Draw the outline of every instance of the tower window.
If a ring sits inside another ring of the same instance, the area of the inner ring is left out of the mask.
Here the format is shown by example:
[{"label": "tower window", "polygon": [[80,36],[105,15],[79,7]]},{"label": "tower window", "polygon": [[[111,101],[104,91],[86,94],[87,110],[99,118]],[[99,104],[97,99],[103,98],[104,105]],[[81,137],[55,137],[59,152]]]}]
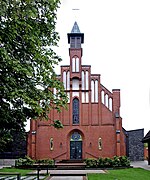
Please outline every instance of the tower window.
[{"label": "tower window", "polygon": [[70,40],[71,44],[70,42],[70,47],[73,48],[77,48],[75,49],[81,48],[81,37],[71,37]]},{"label": "tower window", "polygon": [[76,39],[76,48],[81,48],[81,39],[82,38],[78,37]]},{"label": "tower window", "polygon": [[79,58],[77,56],[76,58],[72,58],[72,72],[79,72]]},{"label": "tower window", "polygon": [[74,98],[73,101],[73,124],[79,124],[79,100],[76,98]]}]

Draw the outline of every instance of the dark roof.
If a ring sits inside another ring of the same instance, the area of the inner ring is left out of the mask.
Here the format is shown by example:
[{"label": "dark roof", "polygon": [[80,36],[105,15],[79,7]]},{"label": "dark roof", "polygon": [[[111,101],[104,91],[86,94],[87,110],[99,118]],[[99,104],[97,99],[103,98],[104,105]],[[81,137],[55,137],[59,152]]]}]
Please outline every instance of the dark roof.
[{"label": "dark roof", "polygon": [[80,33],[80,30],[78,25],[77,22],[75,22],[73,27],[71,31],[71,33]]},{"label": "dark roof", "polygon": [[142,140],[143,143],[150,141],[150,130]]}]

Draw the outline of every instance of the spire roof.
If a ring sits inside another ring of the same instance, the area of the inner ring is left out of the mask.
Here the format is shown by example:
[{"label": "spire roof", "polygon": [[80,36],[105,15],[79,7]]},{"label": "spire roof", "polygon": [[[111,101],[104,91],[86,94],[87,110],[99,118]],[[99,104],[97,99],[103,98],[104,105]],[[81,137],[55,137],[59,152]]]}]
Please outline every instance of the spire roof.
[{"label": "spire roof", "polygon": [[80,30],[78,25],[76,21],[75,21],[74,25],[71,31],[71,33],[80,33]]},{"label": "spire roof", "polygon": [[80,37],[81,39],[81,43],[84,43],[84,33],[81,33],[78,25],[76,21],[75,20],[73,27],[71,31],[72,32],[67,34],[68,38],[68,42],[70,45],[70,38],[75,37]]}]

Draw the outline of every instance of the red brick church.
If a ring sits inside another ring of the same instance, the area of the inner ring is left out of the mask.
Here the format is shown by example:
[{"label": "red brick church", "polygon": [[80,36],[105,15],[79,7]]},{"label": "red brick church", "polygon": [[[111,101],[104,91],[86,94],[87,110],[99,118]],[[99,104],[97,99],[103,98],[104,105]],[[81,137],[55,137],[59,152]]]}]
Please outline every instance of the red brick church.
[{"label": "red brick church", "polygon": [[73,27],[71,33],[68,33],[68,42],[70,45],[69,51],[70,61],[70,65],[61,66],[61,73],[58,77],[64,84],[65,90],[68,96],[68,110],[63,109],[61,113],[57,113],[56,110],[52,110],[49,115],[50,120],[60,119],[63,124],[64,128],[60,130],[55,129],[53,126],[49,126],[50,121],[39,121],[31,120],[29,136],[28,137],[28,155],[34,159],[44,159],[48,158],[57,160],[68,159],[83,159],[91,157],[95,158],[102,157],[111,157],[115,156],[126,155],[125,135],[124,135],[122,127],[122,119],[120,116],[120,89],[113,89],[112,92],[101,84],[101,78],[100,74],[91,74],[91,65],[82,65],[82,50],[81,46],[84,42],[84,34],[80,32],[79,28],[76,22],[75,22]]}]

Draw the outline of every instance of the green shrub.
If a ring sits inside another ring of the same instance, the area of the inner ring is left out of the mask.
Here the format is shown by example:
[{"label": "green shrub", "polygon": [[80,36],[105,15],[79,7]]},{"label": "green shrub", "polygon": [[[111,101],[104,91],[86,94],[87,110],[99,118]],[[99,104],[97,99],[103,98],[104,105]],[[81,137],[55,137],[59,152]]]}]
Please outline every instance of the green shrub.
[{"label": "green shrub", "polygon": [[98,167],[104,167],[104,162],[103,158],[100,157],[100,159],[99,157],[97,161]]},{"label": "green shrub", "polygon": [[129,167],[130,165],[130,161],[127,156],[121,156],[119,157],[120,161],[120,165],[122,166]]},{"label": "green shrub", "polygon": [[121,166],[121,162],[120,161],[119,156],[114,156],[113,159],[113,167],[120,167]]},{"label": "green shrub", "polygon": [[37,163],[47,165],[54,165],[54,160],[50,159],[43,159],[39,160],[36,160],[35,163]]},{"label": "green shrub", "polygon": [[97,167],[97,159],[93,158],[88,158],[85,160],[86,166],[87,167],[92,167],[90,168]]},{"label": "green shrub", "polygon": [[34,164],[38,164],[49,165],[53,166],[54,164],[54,160],[49,159],[35,160],[31,159],[31,158],[27,156],[24,158],[19,158],[16,162],[16,166],[32,166]]},{"label": "green shrub", "polygon": [[32,165],[36,162],[34,160],[27,156],[24,157],[26,158],[19,158],[16,162],[16,166],[21,166]]},{"label": "green shrub", "polygon": [[90,167],[95,168],[95,167],[104,168],[121,167],[128,167],[130,166],[130,162],[127,156],[114,156],[112,159],[107,157],[105,158],[101,158],[101,157],[97,159],[93,158],[88,158],[85,160],[86,166],[86,167]]},{"label": "green shrub", "polygon": [[107,157],[103,159],[104,168],[105,167],[112,167],[113,163],[113,160],[111,158],[107,158]]},{"label": "green shrub", "polygon": [[130,161],[127,156],[114,156],[113,159],[113,167],[129,167],[130,165]]}]

